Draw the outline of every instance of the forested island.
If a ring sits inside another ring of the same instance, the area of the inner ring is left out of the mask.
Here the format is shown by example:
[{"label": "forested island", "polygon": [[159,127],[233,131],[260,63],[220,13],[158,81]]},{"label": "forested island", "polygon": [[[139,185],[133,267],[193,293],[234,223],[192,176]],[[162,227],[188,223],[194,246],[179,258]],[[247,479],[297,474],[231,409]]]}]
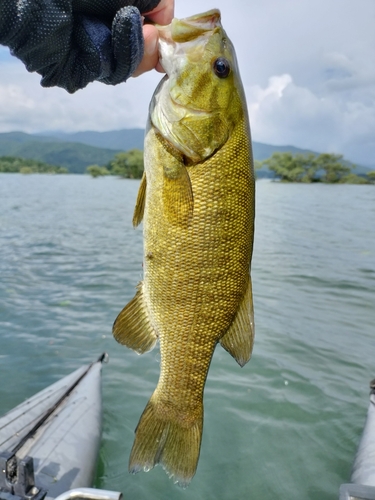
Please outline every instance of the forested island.
[{"label": "forested island", "polygon": [[294,154],[286,152],[284,153],[275,153],[269,158],[260,162],[256,162],[256,168],[267,167],[269,171],[274,172],[275,178],[283,182],[306,183],[317,183],[315,182],[328,183],[363,184],[368,184],[375,183],[375,171],[370,171],[366,174],[362,175],[358,175],[352,171],[357,167],[349,162],[345,161],[342,155],[325,153],[321,154]]},{"label": "forested island", "polygon": [[19,173],[26,174],[39,173],[43,173],[64,174],[69,172],[68,169],[60,166],[52,165],[36,160],[10,156],[0,156],[0,173]]}]

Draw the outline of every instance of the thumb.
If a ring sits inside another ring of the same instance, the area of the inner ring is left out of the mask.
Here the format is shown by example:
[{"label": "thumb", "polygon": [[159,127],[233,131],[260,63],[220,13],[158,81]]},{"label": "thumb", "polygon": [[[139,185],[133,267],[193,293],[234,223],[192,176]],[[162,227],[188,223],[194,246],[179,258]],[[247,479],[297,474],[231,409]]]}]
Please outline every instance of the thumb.
[{"label": "thumb", "polygon": [[136,77],[140,75],[145,72],[149,71],[157,67],[159,58],[158,49],[158,31],[155,26],[148,24],[143,25],[144,49],[144,55],[142,61],[134,72],[132,76]]}]

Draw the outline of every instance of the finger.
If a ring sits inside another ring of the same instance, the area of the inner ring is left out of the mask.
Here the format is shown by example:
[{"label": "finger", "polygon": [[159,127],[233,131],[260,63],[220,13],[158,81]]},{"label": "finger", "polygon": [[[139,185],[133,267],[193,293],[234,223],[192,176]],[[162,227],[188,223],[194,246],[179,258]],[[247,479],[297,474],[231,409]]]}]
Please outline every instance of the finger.
[{"label": "finger", "polygon": [[132,76],[135,77],[140,75],[155,68],[158,64],[159,57],[158,50],[158,30],[152,25],[147,25],[147,24],[143,26],[144,46],[144,54],[143,58],[141,62],[135,71]]},{"label": "finger", "polygon": [[157,7],[149,13],[145,14],[148,19],[157,24],[164,25],[169,24],[172,20],[174,16],[174,0],[161,0]]}]

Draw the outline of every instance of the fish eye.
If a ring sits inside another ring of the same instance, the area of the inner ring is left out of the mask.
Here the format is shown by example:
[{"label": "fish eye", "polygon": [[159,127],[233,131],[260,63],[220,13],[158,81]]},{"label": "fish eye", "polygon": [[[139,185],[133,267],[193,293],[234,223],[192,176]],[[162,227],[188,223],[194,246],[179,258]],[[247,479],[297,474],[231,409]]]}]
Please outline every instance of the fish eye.
[{"label": "fish eye", "polygon": [[214,71],[216,75],[220,78],[225,78],[229,75],[230,71],[230,65],[228,60],[222,57],[219,57],[214,61],[213,66]]}]

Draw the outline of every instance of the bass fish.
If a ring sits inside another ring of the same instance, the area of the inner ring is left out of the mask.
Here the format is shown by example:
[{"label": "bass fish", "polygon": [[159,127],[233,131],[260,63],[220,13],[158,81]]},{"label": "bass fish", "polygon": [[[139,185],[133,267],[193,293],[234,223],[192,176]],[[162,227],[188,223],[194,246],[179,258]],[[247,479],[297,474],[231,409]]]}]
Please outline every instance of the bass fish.
[{"label": "bass fish", "polygon": [[147,471],[160,463],[169,476],[182,487],[186,487],[195,473],[200,451],[203,423],[203,395],[206,378],[215,348],[219,342],[242,367],[250,359],[254,334],[253,306],[250,267],[253,244],[255,199],[255,186],[250,131],[245,99],[233,46],[222,27],[218,9],[180,20],[175,18],[167,27],[160,27],[160,60],[166,74],[156,89],[151,102],[144,147],[145,171],[140,186],[133,219],[134,226],[144,221],[144,280],[138,285],[136,295],[124,308],[114,323],[113,332],[117,341],[141,354],[151,349],[159,338],[161,355],[160,379],[138,423],[129,464],[129,472]]}]

